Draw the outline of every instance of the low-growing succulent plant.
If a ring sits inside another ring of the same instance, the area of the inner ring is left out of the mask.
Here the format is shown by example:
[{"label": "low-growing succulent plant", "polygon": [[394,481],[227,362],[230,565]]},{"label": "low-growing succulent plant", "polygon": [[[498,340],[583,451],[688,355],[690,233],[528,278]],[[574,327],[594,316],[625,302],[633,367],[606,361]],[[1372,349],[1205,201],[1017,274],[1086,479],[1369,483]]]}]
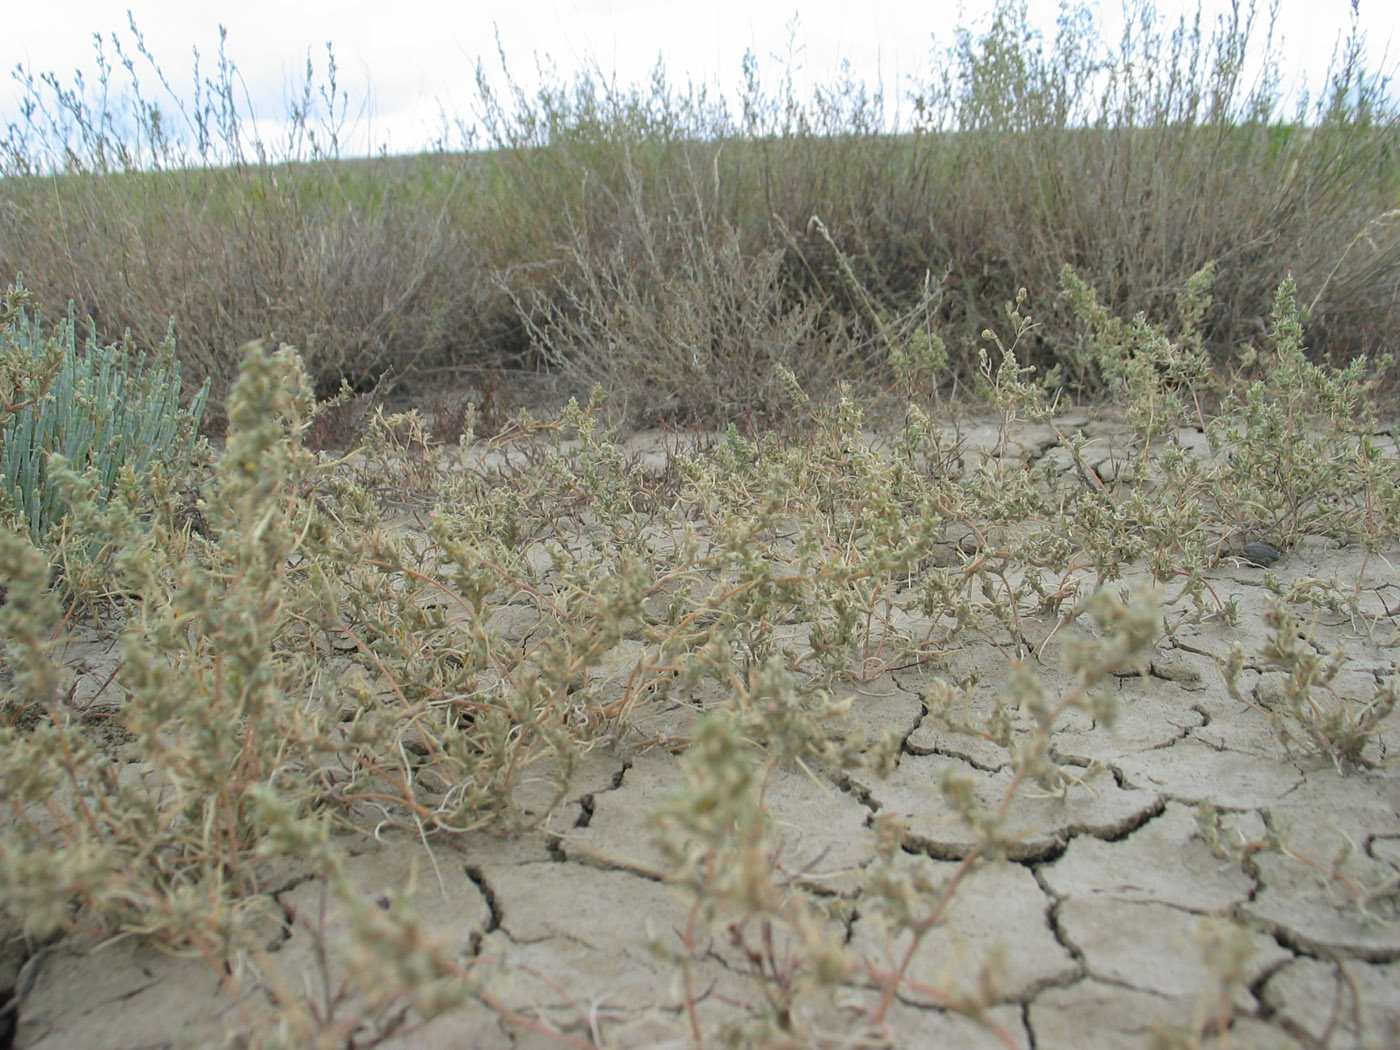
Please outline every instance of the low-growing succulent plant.
[{"label": "low-growing succulent plant", "polygon": [[208,390],[206,382],[186,405],[181,402],[182,383],[172,335],[149,357],[128,343],[100,346],[92,336],[80,350],[76,337],[77,322],[71,314],[46,335],[39,314],[28,307],[21,283],[8,290],[0,323],[0,398],[0,498],[10,525],[23,529],[34,542],[44,542],[69,510],[61,488],[53,478],[54,469],[70,469],[84,479],[96,501],[111,499],[126,471],[136,486],[155,465],[173,474],[191,457]]}]

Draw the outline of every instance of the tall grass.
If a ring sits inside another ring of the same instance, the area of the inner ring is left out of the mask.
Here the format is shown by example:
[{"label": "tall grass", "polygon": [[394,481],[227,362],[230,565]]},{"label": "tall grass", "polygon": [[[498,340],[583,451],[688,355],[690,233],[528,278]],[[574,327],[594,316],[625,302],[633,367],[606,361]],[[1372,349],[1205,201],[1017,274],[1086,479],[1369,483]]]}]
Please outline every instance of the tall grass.
[{"label": "tall grass", "polygon": [[[259,336],[298,344],[320,389],[459,369],[544,366],[621,386],[636,418],[718,419],[771,414],[781,402],[771,364],[883,386],[891,349],[938,331],[951,348],[945,380],[976,375],[978,338],[1024,286],[1041,322],[1025,357],[1084,393],[1103,393],[1098,376],[1080,366],[1082,330],[1057,283],[1063,265],[1073,266],[1117,314],[1168,314],[1192,274],[1215,262],[1214,298],[1202,330],[1217,364],[1265,330],[1258,305],[1290,270],[1300,291],[1309,346],[1342,357],[1378,349],[1400,318],[1400,126],[1388,82],[1368,68],[1360,39],[1341,49],[1322,93],[1286,108],[1272,26],[1251,6],[1210,25],[1199,16],[1172,24],[1140,6],[1117,42],[1105,40],[1087,7],[1065,6],[1054,39],[1040,40],[1022,4],[1005,0],[984,30],[959,29],[910,95],[913,117],[889,129],[881,98],[856,81],[839,81],[800,99],[789,80],[772,90],[751,58],[737,107],[697,86],[677,87],[659,67],[646,85],[620,86],[596,69],[525,91],[502,56],[503,82],[479,63],[477,101],[428,155],[353,159],[341,156],[350,102],[337,80],[333,53],[289,101],[286,141],[261,141],[234,62],[222,50],[191,101],[178,100],[135,28],[97,52],[97,88],[21,71],[26,109],[0,142],[0,272],[20,272],[48,310],[59,314],[69,298],[113,341],[129,327],[141,343],[157,344],[174,316],[187,364],[221,396],[237,370],[236,347]],[[639,325],[659,303],[666,322]]]}]

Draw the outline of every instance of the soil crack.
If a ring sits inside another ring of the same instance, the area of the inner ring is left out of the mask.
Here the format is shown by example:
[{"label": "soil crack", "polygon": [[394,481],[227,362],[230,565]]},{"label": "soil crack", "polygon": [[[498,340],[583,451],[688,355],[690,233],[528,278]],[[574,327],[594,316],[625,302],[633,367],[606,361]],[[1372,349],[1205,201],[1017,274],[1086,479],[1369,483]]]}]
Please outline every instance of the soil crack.
[{"label": "soil crack", "polygon": [[51,948],[45,946],[27,958],[19,968],[14,985],[9,988],[0,988],[0,1050],[11,1050],[18,1030],[23,1003],[36,981]]},{"label": "soil crack", "polygon": [[474,865],[464,865],[464,872],[467,877],[477,888],[487,905],[489,917],[484,929],[473,933],[471,940],[470,951],[473,956],[479,952],[481,941],[484,936],[502,928],[503,922],[503,909],[489,879],[482,868]]},{"label": "soil crack", "polygon": [[595,796],[592,792],[578,798],[580,813],[574,823],[574,828],[585,828],[589,826],[595,811]]},{"label": "soil crack", "polygon": [[[1047,985],[1045,987],[1068,986],[1088,976],[1087,962],[1081,949],[1071,940],[1062,927],[1058,911],[1066,898],[1055,892],[1045,879],[1039,863],[1025,865],[1031,873],[1037,885],[1046,898],[1046,922],[1055,940],[1073,960],[1079,971],[1078,976],[1071,980]],[[1027,998],[1026,1005],[1035,998],[1034,994]],[[1044,988],[1037,988],[1034,993],[1038,994]]]},{"label": "soil crack", "polygon": [[829,779],[834,786],[848,794],[861,804],[871,810],[872,815],[879,812],[881,805],[870,788],[863,785],[841,770],[829,770]]},{"label": "soil crack", "polygon": [[1334,944],[1309,937],[1276,921],[1263,920],[1265,927],[1279,946],[1296,955],[1327,961],[1348,959],[1375,964],[1389,964],[1400,962],[1400,947],[1383,946],[1373,947]]}]

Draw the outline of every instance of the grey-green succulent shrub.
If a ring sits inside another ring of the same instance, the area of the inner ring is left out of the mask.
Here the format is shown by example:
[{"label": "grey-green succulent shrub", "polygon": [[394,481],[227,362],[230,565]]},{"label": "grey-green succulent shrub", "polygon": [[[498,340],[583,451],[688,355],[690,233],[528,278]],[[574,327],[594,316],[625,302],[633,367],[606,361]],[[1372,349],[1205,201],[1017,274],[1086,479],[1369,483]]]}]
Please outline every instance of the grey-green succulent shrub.
[{"label": "grey-green succulent shrub", "polygon": [[[139,489],[155,470],[170,478],[191,462],[208,391],[206,382],[186,405],[181,404],[182,382],[171,333],[151,357],[126,341],[103,347],[91,336],[79,350],[76,319],[71,313],[46,335],[39,312],[31,310],[21,283],[6,291],[0,318],[0,502],[0,518],[42,544],[69,514],[75,484],[98,504],[111,499],[123,487]],[[72,472],[67,485],[58,481]]]}]

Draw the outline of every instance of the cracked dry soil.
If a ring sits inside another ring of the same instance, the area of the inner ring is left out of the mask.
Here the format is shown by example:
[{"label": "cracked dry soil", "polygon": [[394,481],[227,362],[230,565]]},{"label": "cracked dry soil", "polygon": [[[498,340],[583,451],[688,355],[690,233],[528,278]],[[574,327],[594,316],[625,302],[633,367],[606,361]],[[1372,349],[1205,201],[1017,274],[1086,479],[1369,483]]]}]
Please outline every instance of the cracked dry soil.
[{"label": "cracked dry soil", "polygon": [[[1016,835],[1005,859],[976,868],[960,885],[948,919],[926,938],[885,1021],[886,1045],[914,1048],[1148,1049],[1164,1031],[1204,1028],[1203,1046],[1289,1050],[1400,1047],[1400,928],[1395,904],[1400,868],[1400,719],[1383,722],[1364,755],[1370,764],[1344,770],[1281,736],[1268,716],[1280,689],[1276,672],[1247,659],[1238,700],[1225,690],[1217,665],[1235,647],[1257,654],[1268,638],[1264,569],[1226,558],[1209,575],[1213,589],[1239,602],[1239,622],[1182,622],[1157,643],[1147,675],[1117,678],[1119,718],[1111,730],[1072,710],[1054,737],[1055,757],[1085,774],[1064,799],[1020,792],[1008,812]],[[592,750],[567,799],[534,830],[507,837],[483,832],[434,842],[431,856],[411,837],[358,842],[346,872],[368,902],[406,886],[451,952],[476,962],[493,1002],[535,1022],[532,1030],[475,1001],[383,1045],[398,1047],[533,1048],[566,1045],[541,1029],[554,1027],[584,1044],[629,1047],[691,1046],[675,968],[653,950],[653,941],[674,946],[690,905],[666,880],[665,860],[654,847],[647,814],[684,783],[679,757],[661,746]],[[874,814],[895,814],[907,831],[903,861],[937,881],[955,868],[974,841],[938,791],[950,767],[973,779],[979,798],[995,805],[1010,775],[1006,752],[927,713],[922,699],[934,680],[981,674],[969,701],[974,715],[1006,685],[1014,653],[979,635],[936,662],[851,685],[853,723],[877,733],[896,726],[904,739],[897,767],[887,779],[821,770],[777,769],[764,787],[778,863],[808,893],[845,900],[843,937],[848,955],[887,970],[906,946],[863,905],[862,871],[874,861]],[[22,1050],[122,1049],[217,1044],[225,1027],[256,1022],[257,998],[235,1000],[217,969],[127,939],[105,944],[70,936],[0,979],[28,985],[11,1044]],[[1351,658],[1335,689],[1363,693],[1397,672],[1400,549],[1367,558],[1363,549],[1308,538],[1270,569],[1285,587],[1308,577],[1356,581],[1361,617],[1323,613],[1307,626],[1309,643]],[[268,946],[269,972],[297,987],[314,980],[323,937],[344,923],[316,878],[292,873],[277,900],[284,914]],[[740,954],[718,939],[691,966],[700,1016],[717,1018],[761,996]],[[1065,688],[1054,621],[1026,620],[1024,643],[1034,673],[1055,690]],[[682,736],[702,705],[669,700],[637,715],[643,736]],[[1221,918],[1232,925],[1240,978],[1221,995],[1209,961]],[[972,994],[996,959],[995,1005],[978,1021],[946,1008],[959,993]],[[542,813],[546,795],[526,786],[517,801]],[[854,1000],[875,992],[858,976],[847,989]],[[285,993],[270,976],[261,983],[269,997]]]}]

